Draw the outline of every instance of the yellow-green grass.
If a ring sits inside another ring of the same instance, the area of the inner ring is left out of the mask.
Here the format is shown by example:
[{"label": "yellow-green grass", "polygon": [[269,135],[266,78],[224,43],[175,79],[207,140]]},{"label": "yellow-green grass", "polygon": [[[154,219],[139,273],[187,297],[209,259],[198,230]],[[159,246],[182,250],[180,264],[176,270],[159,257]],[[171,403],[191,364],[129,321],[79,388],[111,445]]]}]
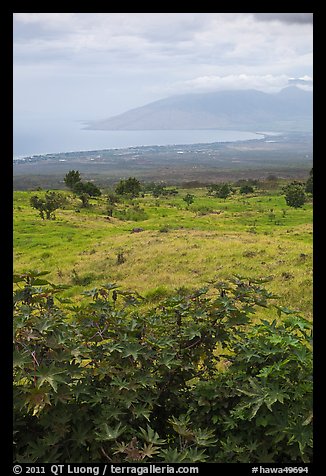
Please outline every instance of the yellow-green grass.
[{"label": "yellow-green grass", "polygon": [[[268,289],[281,296],[278,304],[299,310],[309,317],[312,312],[312,204],[307,202],[301,210],[287,207],[283,196],[274,192],[267,194],[261,193],[243,197],[237,194],[225,200],[208,197],[206,189],[180,190],[177,197],[156,199],[148,195],[135,201],[146,213],[148,219],[136,222],[119,220],[115,218],[107,219],[105,197],[92,201],[92,208],[75,211],[79,201],[66,194],[69,199],[66,209],[57,211],[55,220],[42,220],[29,204],[30,196],[38,192],[14,192],[14,268],[17,273],[31,269],[50,270],[49,279],[56,283],[63,283],[72,285],[65,295],[76,296],[81,291],[109,282],[115,282],[125,289],[135,290],[152,299],[165,295],[178,288],[197,288],[214,279],[220,281],[237,274],[254,278],[270,276],[271,280],[267,285]],[[183,199],[186,193],[195,194],[195,202],[188,208]],[[117,208],[134,207],[131,203],[120,203]],[[130,232],[135,226],[145,230],[139,233]]]}]

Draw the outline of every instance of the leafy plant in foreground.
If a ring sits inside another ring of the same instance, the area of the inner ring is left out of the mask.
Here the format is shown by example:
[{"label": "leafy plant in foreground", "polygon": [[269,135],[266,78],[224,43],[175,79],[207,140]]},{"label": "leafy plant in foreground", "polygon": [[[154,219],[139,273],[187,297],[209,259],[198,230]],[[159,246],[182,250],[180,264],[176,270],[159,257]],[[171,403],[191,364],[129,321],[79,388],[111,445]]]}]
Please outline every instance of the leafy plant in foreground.
[{"label": "leafy plant in foreground", "polygon": [[14,313],[14,396],[15,462],[150,462],[239,462],[244,461],[295,462],[311,460],[312,419],[311,344],[311,326],[308,321],[289,310],[274,306],[279,314],[278,320],[259,319],[259,308],[264,307],[275,313],[268,302],[275,297],[260,285],[264,282],[237,277],[227,282],[215,283],[191,293],[176,294],[149,309],[138,306],[143,300],[137,293],[125,292],[112,283],[85,292],[85,302],[75,307],[57,297],[61,288],[44,279],[45,273],[32,272],[15,276]]}]

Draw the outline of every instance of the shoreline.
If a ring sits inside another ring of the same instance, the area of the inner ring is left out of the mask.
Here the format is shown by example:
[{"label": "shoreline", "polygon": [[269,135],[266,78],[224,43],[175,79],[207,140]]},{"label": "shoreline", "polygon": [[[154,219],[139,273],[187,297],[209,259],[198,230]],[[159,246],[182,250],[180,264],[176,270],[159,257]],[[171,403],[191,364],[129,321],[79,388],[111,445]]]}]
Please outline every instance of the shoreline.
[{"label": "shoreline", "polygon": [[43,160],[60,158],[58,156],[65,156],[74,154],[90,154],[115,151],[134,151],[137,149],[168,148],[190,147],[195,148],[201,146],[211,146],[215,144],[230,144],[242,142],[261,141],[269,137],[281,136],[285,134],[281,132],[266,132],[256,131],[258,132],[247,131],[248,133],[255,134],[257,137],[245,139],[229,140],[220,140],[209,142],[179,143],[173,143],[161,145],[156,144],[127,146],[116,147],[96,149],[88,149],[72,150],[57,152],[50,152],[34,154],[13,156],[13,164],[32,162]]}]

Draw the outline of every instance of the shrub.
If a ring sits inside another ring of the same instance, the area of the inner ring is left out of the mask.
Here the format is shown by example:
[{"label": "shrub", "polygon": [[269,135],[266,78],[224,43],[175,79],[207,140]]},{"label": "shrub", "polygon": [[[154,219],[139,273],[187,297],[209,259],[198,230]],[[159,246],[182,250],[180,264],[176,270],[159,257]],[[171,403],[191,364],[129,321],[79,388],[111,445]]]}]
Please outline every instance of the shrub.
[{"label": "shrub", "polygon": [[64,180],[65,183],[68,188],[72,189],[74,188],[76,184],[81,182],[80,172],[79,171],[71,170],[65,175]]},{"label": "shrub", "polygon": [[296,208],[299,208],[303,206],[306,200],[305,190],[304,186],[305,185],[300,182],[294,181],[289,184],[283,188],[284,194],[285,192],[285,199],[288,206]]},{"label": "shrub", "polygon": [[280,321],[259,319],[259,308],[266,308],[274,312],[269,302],[274,296],[261,286],[263,282],[236,277],[228,282],[219,282],[193,292],[176,294],[150,308],[138,307],[143,299],[135,293],[122,291],[114,283],[83,292],[87,302],[70,307],[57,296],[62,287],[51,284],[44,277],[45,273],[32,272],[15,276],[14,311],[14,396],[15,462],[47,463],[122,462],[150,462],[154,456],[156,462],[254,462],[258,461],[284,463],[310,461],[312,444],[311,415],[311,326],[309,322],[290,310],[276,306]]},{"label": "shrub", "polygon": [[254,190],[253,186],[246,184],[242,186],[241,186],[239,191],[241,195],[242,194],[249,194],[254,192]]},{"label": "shrub", "polygon": [[132,197],[136,197],[140,195],[139,194],[142,188],[140,183],[137,179],[133,177],[130,177],[127,179],[120,180],[115,189],[116,194],[121,195],[128,195]]},{"label": "shrub", "polygon": [[222,183],[220,184],[215,184],[211,185],[208,189],[208,194],[215,197],[225,199],[234,192],[230,184],[226,183]]},{"label": "shrub", "polygon": [[44,220],[45,218],[49,220],[51,219],[55,219],[55,211],[64,205],[65,201],[64,197],[59,193],[47,191],[44,197],[40,198],[39,196],[35,195],[30,198],[30,203],[31,207],[38,210],[41,218]]},{"label": "shrub", "polygon": [[188,208],[194,201],[195,197],[193,194],[187,193],[183,199],[187,205]]}]

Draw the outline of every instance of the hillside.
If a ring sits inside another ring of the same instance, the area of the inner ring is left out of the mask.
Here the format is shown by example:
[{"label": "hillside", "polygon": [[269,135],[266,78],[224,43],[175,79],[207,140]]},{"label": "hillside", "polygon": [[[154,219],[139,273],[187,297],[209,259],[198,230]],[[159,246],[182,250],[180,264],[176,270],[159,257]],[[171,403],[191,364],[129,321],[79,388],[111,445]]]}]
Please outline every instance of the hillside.
[{"label": "hillside", "polygon": [[[135,290],[148,297],[168,294],[173,289],[182,287],[196,288],[216,277],[226,279],[236,273],[246,276],[274,276],[269,286],[272,291],[281,296],[281,303],[301,310],[311,316],[311,277],[312,203],[308,201],[302,209],[288,208],[280,191],[257,188],[254,194],[243,196],[238,191],[226,200],[208,196],[206,188],[194,189],[178,189],[178,195],[155,198],[150,192],[136,199],[119,202],[112,217],[107,219],[107,198],[103,196],[92,200],[90,208],[80,208],[80,199],[72,197],[69,192],[61,192],[68,198],[65,208],[57,211],[55,220],[42,221],[37,211],[30,208],[29,199],[36,191],[14,192],[14,226],[15,272],[20,273],[30,269],[51,270],[49,278],[56,282],[59,277],[63,284],[76,285],[67,291],[69,297],[80,291],[79,284],[86,283],[91,287],[97,286],[104,282],[116,282],[124,288]],[[188,192],[195,196],[194,202],[188,209],[183,198]],[[130,233],[136,227],[143,229],[143,233]],[[272,186],[270,181],[260,183],[263,187]],[[124,259],[122,264],[117,257],[122,254]]]},{"label": "hillside", "polygon": [[135,198],[122,194],[116,201],[103,190],[102,196],[90,200],[89,206],[82,208],[80,198],[68,191],[59,192],[64,201],[52,219],[42,219],[38,210],[31,207],[31,198],[47,195],[45,190],[14,192],[14,219],[13,408],[15,439],[14,463],[70,462],[85,464],[150,463],[153,454],[157,463],[236,463],[264,461],[308,465],[312,451],[312,196],[299,209],[287,206],[283,192],[284,180],[251,181],[252,189],[243,194],[242,182],[232,184],[232,193],[226,198],[218,197],[211,188],[162,188],[152,185]]},{"label": "hillside", "polygon": [[312,92],[305,91],[296,87],[288,87],[278,93],[270,94],[255,90],[231,90],[208,93],[179,95],[156,101],[107,119],[90,122],[87,128],[101,130],[160,130],[209,129],[270,130],[286,131],[287,130],[308,131],[312,130]]}]

